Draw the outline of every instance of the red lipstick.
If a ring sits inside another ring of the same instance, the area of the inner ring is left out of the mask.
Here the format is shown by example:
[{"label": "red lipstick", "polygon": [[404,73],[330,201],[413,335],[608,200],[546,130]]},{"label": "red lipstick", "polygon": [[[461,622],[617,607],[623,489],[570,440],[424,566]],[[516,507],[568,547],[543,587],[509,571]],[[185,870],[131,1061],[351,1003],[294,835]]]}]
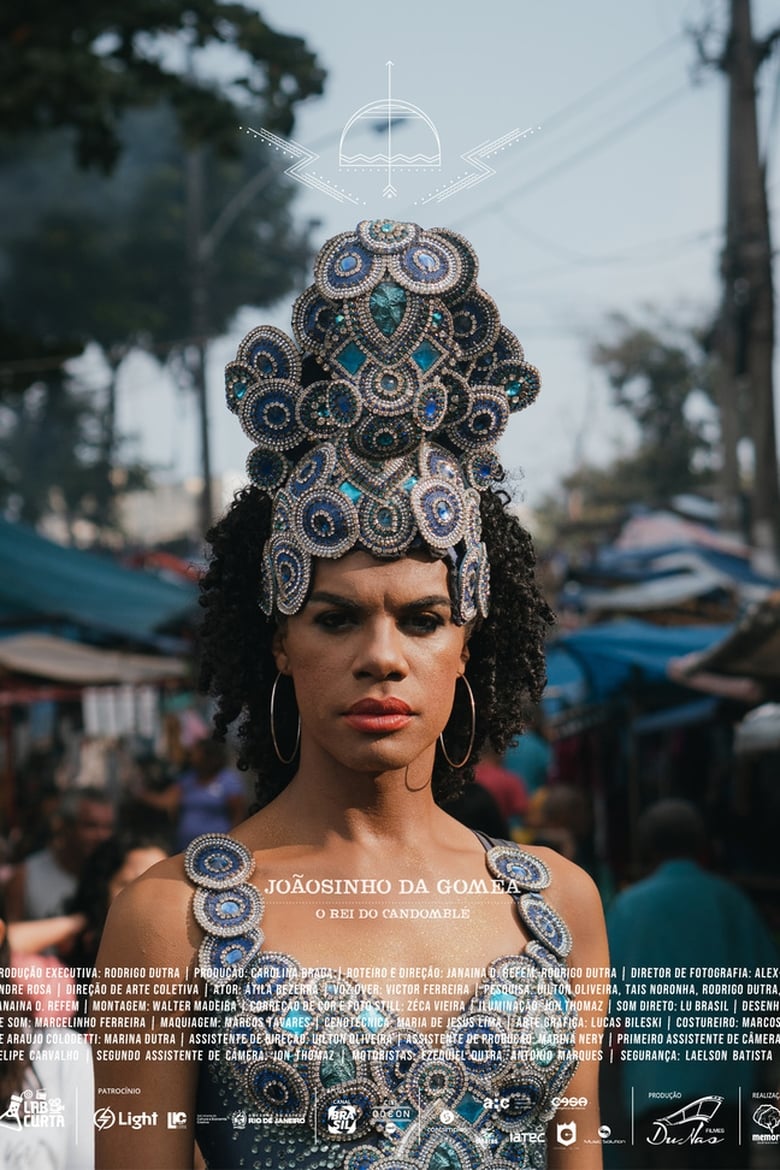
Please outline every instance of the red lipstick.
[{"label": "red lipstick", "polygon": [[413,713],[409,705],[399,698],[390,696],[378,699],[364,698],[355,703],[347,710],[344,717],[349,726],[358,731],[368,734],[378,734],[394,732],[403,728],[410,722]]}]

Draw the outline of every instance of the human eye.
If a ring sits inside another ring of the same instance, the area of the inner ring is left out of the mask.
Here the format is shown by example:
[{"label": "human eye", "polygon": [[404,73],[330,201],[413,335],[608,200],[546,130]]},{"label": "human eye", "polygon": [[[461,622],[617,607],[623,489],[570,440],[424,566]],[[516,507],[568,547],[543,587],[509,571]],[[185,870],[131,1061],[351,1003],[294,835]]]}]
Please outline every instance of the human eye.
[{"label": "human eye", "polygon": [[355,623],[355,615],[349,611],[337,609],[321,611],[321,612],[315,615],[314,620],[315,625],[329,632],[338,632],[352,627]]},{"label": "human eye", "polygon": [[428,635],[434,633],[444,625],[444,618],[439,614],[435,612],[413,612],[406,615],[403,619],[403,625],[411,632],[417,635]]}]

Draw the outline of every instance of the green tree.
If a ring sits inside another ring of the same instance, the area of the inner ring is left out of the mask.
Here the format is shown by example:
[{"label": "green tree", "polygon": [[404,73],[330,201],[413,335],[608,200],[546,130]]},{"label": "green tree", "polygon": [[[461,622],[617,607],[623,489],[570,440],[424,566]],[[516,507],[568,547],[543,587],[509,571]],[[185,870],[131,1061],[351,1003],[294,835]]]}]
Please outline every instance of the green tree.
[{"label": "green tree", "polygon": [[[14,409],[0,407],[0,498],[7,516],[36,526],[44,517],[57,516],[72,541],[76,520],[85,519],[99,532],[104,533],[111,527],[109,520],[113,503],[111,476],[113,469],[105,465],[101,415],[90,394],[56,368],[42,376],[22,394]],[[125,461],[122,469],[126,490],[145,486],[146,470],[138,463]]]},{"label": "green tree", "polygon": [[[145,347],[161,361],[187,353],[193,332],[188,221],[187,153],[170,110],[160,107],[125,117],[121,163],[109,177],[80,170],[71,160],[63,134],[51,136],[45,152],[37,141],[5,164],[6,187],[21,200],[20,187],[36,191],[38,219],[31,217],[25,234],[0,230],[0,305],[7,332],[6,360],[22,352],[13,345],[31,336],[41,338],[61,358],[80,352],[90,343],[101,348],[107,375],[103,394],[81,397],[76,411],[66,400],[77,388],[48,358],[33,378],[30,358],[21,357],[23,377],[13,376],[10,385],[18,391],[31,383],[45,388],[46,411],[28,409],[27,401],[5,398],[17,425],[7,424],[0,445],[19,445],[19,436],[39,426],[45,434],[58,410],[74,420],[93,412],[91,431],[99,456],[71,438],[74,484],[85,476],[92,479],[92,515],[101,529],[111,525],[115,485],[115,463],[123,444],[114,429],[115,384],[122,360],[135,347]],[[307,233],[293,226],[289,188],[272,169],[262,173],[263,157],[246,137],[233,157],[205,147],[204,221],[211,224],[232,196],[260,172],[263,193],[231,225],[209,262],[209,336],[223,332],[241,306],[269,304],[298,284],[309,254]],[[11,502],[21,518],[39,521],[57,479],[44,486],[40,480],[64,475],[61,459],[42,464],[13,457],[13,475],[0,477],[0,504]],[[122,481],[129,487],[137,483],[139,468]],[[45,182],[52,170],[59,176],[56,189]],[[64,417],[57,422],[61,439],[68,426]]]},{"label": "green tree", "polygon": [[592,350],[593,363],[605,371],[616,406],[628,412],[638,426],[639,446],[632,458],[621,460],[619,493],[625,496],[627,488],[648,505],[658,505],[678,493],[695,490],[710,483],[714,456],[714,411],[706,411],[706,404],[712,401],[713,364],[706,348],[707,333],[700,326],[675,323],[660,315],[651,314],[648,320],[636,322],[618,313],[610,318],[611,337],[597,341]]},{"label": "green tree", "polygon": [[[277,33],[244,4],[173,0],[124,5],[107,0],[83,0],[75,6],[31,6],[10,0],[0,17],[2,69],[0,164],[0,438],[0,506],[28,519],[39,519],[55,499],[60,513],[80,499],[100,527],[111,526],[116,481],[135,484],[142,470],[133,465],[115,475],[124,444],[114,428],[115,383],[122,360],[132,348],[143,344],[163,360],[186,350],[194,332],[191,287],[193,244],[192,194],[186,179],[188,161],[197,153],[206,175],[198,231],[207,230],[225,204],[265,165],[270,169],[254,186],[262,195],[226,231],[209,263],[209,316],[199,324],[200,335],[218,335],[242,304],[267,305],[295,283],[308,254],[307,234],[292,226],[292,185],[283,183],[238,126],[257,122],[289,134],[297,101],[321,92],[324,74],[302,38]],[[90,393],[66,372],[66,360],[83,352],[89,343],[100,347],[108,373],[103,393]],[[197,75],[210,67],[215,46],[232,50],[218,56],[223,78],[219,87]],[[57,438],[58,455],[41,462],[36,456]]]},{"label": "green tree", "polygon": [[[230,152],[234,143],[238,109],[248,106],[263,109],[264,124],[283,133],[291,132],[296,102],[322,91],[324,73],[302,38],[273,31],[258,13],[241,3],[221,3],[217,0],[134,0],[130,3],[113,0],[81,0],[77,3],[45,4],[19,0],[5,0],[0,18],[0,125],[14,138],[62,127],[71,130],[79,164],[110,170],[119,156],[121,116],[127,111],[163,101],[173,109],[187,141],[217,143]],[[217,46],[231,48],[234,70],[228,86],[218,87],[187,70],[181,48],[195,51]]]},{"label": "green tree", "polygon": [[540,508],[548,540],[582,546],[613,537],[630,506],[661,507],[677,494],[710,490],[717,458],[718,431],[713,400],[714,371],[707,328],[699,324],[682,323],[648,310],[644,320],[633,320],[618,312],[609,317],[608,335],[596,341],[591,348],[592,362],[606,374],[614,405],[629,414],[636,424],[638,439],[635,451],[617,456],[604,468],[586,462],[564,478],[561,491],[546,497]]}]

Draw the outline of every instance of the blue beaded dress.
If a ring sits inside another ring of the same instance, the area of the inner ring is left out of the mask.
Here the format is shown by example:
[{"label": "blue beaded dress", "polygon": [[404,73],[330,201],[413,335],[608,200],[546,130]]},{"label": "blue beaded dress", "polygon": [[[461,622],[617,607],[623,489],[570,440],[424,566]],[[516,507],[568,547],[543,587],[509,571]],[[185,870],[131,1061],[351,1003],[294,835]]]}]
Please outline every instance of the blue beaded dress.
[{"label": "blue beaded dress", "polygon": [[263,896],[249,881],[255,862],[244,846],[228,837],[211,833],[192,842],[185,856],[186,872],[196,887],[193,910],[205,934],[200,953],[209,1025],[198,1085],[196,1137],[210,1170],[301,1168],[305,1170],[514,1170],[546,1166],[545,1129],[554,1112],[553,1101],[574,1073],[577,1016],[567,978],[566,957],[572,944],[568,928],[541,896],[550,879],[544,863],[513,845],[498,844],[485,851],[489,878],[511,895],[530,939],[517,955],[499,957],[489,965],[471,998],[451,1020],[440,1046],[408,1025],[361,984],[330,968],[304,968],[286,953],[262,951]]}]

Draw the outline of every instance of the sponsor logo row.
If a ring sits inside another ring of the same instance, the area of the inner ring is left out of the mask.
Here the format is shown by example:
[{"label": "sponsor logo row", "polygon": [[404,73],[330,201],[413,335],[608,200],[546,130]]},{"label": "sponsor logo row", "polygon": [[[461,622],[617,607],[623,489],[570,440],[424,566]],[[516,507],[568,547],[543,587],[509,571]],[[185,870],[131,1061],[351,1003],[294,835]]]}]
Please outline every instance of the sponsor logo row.
[{"label": "sponsor logo row", "polygon": [[[647,1143],[653,1145],[717,1145],[725,1140],[725,1128],[718,1124],[723,1097],[708,1094],[652,1118]],[[0,1118],[0,1125],[13,1127],[63,1125],[63,1107],[59,1099],[47,1099],[45,1091],[16,1095]],[[187,1128],[189,1119],[186,1111],[134,1111],[104,1106],[94,1112],[94,1127],[100,1131],[118,1126],[134,1129],[161,1126],[174,1130]],[[748,1140],[761,1144],[780,1144],[780,1111],[772,1094],[755,1093],[751,1102],[751,1131]],[[357,1132],[361,1119],[359,1108],[351,1100],[330,1104],[326,1112],[326,1128],[331,1135],[347,1138]],[[279,1121],[278,1117],[237,1110],[228,1115],[198,1114],[193,1120],[200,1124],[229,1122],[237,1129]],[[404,1129],[414,1121],[414,1112],[409,1105],[386,1104],[372,1110],[373,1117],[385,1130]],[[577,1120],[555,1121],[554,1142],[563,1147],[574,1145],[578,1139]],[[603,1124],[598,1127],[598,1139],[605,1143],[626,1144],[629,1138],[614,1135],[611,1125]],[[546,1141],[546,1133],[530,1130],[517,1132],[513,1140],[528,1144]],[[555,1102],[558,1107],[580,1110],[588,1105],[587,1097],[562,1097]],[[512,1106],[509,1097],[485,1100],[484,1109],[499,1113]],[[457,1124],[458,1118],[453,1110],[444,1108],[438,1116],[443,1125]],[[287,1118],[290,1124],[305,1123],[304,1116]]]}]

